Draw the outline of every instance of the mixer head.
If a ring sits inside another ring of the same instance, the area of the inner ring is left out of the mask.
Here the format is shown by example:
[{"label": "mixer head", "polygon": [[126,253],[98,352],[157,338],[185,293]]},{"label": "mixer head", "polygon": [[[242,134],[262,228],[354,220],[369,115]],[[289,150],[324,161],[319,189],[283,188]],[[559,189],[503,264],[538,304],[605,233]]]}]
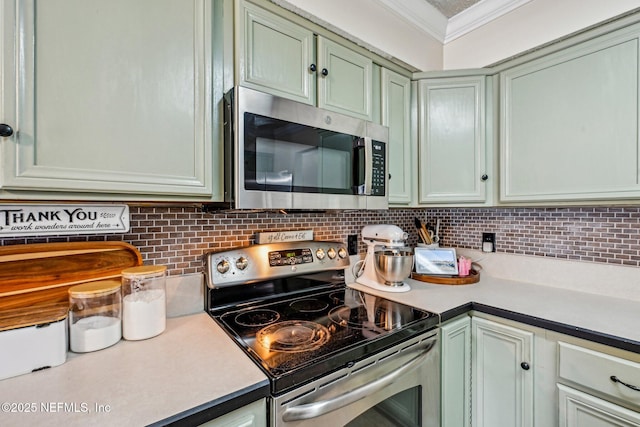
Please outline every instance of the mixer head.
[{"label": "mixer head", "polygon": [[382,245],[389,248],[400,247],[405,247],[408,236],[402,229],[394,225],[381,224],[377,225],[369,225],[362,228],[362,240],[369,245]]}]

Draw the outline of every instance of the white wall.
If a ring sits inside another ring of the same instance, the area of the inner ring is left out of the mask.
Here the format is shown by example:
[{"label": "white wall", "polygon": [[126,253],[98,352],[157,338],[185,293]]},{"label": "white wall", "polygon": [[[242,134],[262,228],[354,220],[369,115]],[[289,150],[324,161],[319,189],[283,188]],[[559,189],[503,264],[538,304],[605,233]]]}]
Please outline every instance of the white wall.
[{"label": "white wall", "polygon": [[420,70],[441,70],[443,65],[443,57],[442,44],[434,38],[398,17],[392,12],[377,2],[369,0],[285,0],[290,4],[307,12],[328,23],[337,27],[363,41]]},{"label": "white wall", "polygon": [[640,0],[533,0],[519,8],[461,37],[446,44],[444,48],[444,69],[479,68],[510,57],[522,52],[636,8],[640,7]]}]

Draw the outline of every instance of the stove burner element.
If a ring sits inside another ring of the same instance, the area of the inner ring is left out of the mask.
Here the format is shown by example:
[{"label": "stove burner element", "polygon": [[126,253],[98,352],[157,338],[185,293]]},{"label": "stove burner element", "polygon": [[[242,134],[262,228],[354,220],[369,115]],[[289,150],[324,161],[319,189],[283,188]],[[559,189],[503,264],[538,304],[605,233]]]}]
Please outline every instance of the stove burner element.
[{"label": "stove burner element", "polygon": [[344,293],[342,292],[334,292],[330,294],[329,297],[332,301],[334,305],[340,305],[344,303]]},{"label": "stove burner element", "polygon": [[275,322],[280,319],[280,314],[274,310],[266,309],[257,309],[244,312],[237,315],[234,320],[238,324],[242,326],[249,327],[260,327],[265,326],[271,324]]},{"label": "stove burner element", "polygon": [[270,325],[260,330],[256,335],[257,341],[264,347],[272,351],[292,353],[313,350],[320,347],[329,340],[330,336],[329,330],[322,325],[312,322],[293,320],[295,321],[285,321]]},{"label": "stove burner element", "polygon": [[343,327],[350,327],[359,329],[363,329],[363,320],[366,320],[366,311],[363,306],[353,307],[353,308],[346,305],[342,305],[332,309],[328,315],[331,321]]},{"label": "stove burner element", "polygon": [[326,309],[330,304],[317,299],[301,299],[290,303],[290,307],[294,309],[299,312],[306,313],[313,313],[322,311]]}]

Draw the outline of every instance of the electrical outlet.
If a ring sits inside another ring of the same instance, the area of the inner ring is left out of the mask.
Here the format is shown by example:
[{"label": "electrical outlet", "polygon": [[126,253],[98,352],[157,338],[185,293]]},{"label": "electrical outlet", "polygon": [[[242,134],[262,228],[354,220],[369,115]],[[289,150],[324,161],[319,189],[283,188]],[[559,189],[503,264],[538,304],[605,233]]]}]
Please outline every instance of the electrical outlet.
[{"label": "electrical outlet", "polygon": [[358,253],[358,235],[356,234],[354,235],[348,235],[348,241],[347,246],[349,256],[350,255],[357,255]]},{"label": "electrical outlet", "polygon": [[495,233],[482,233],[482,251],[485,252],[495,252],[496,250],[496,238]]}]

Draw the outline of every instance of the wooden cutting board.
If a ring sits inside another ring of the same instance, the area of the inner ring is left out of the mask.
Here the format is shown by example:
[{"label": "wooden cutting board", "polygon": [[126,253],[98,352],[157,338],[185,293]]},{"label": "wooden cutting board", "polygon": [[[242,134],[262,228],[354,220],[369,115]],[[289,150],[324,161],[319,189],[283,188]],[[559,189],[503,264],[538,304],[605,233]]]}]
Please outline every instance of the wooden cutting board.
[{"label": "wooden cutting board", "polygon": [[434,284],[449,285],[464,285],[473,284],[479,282],[480,277],[480,273],[474,269],[471,269],[469,276],[453,276],[449,277],[443,276],[435,276],[415,273],[412,273],[411,278],[415,280],[421,281]]},{"label": "wooden cutting board", "polygon": [[91,281],[119,278],[122,269],[142,265],[142,257],[138,250],[132,245],[122,242],[63,242],[53,243],[20,245],[0,247],[0,331],[56,321],[66,317],[68,310],[68,288],[74,285]]}]

